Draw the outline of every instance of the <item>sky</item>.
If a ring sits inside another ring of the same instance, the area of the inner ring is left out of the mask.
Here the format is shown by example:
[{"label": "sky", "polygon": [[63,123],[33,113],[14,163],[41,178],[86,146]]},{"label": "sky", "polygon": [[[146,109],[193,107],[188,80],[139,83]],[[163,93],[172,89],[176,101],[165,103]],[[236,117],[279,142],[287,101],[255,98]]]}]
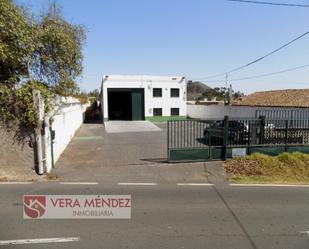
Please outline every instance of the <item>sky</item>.
[{"label": "sky", "polygon": [[[188,80],[199,80],[212,87],[225,87],[225,76],[216,78],[205,78],[213,75],[226,72],[232,69],[245,64],[277,48],[309,30],[309,8],[289,7],[251,4],[221,0],[82,0],[58,0],[66,19],[73,24],[83,24],[87,29],[87,40],[84,49],[84,71],[78,82],[81,89],[87,91],[99,88],[103,75],[114,74],[180,75],[186,76]],[[232,84],[233,89],[248,93],[265,90],[295,88],[309,88],[309,67],[273,76],[234,82],[233,79],[270,73],[309,64],[309,35],[308,35],[275,54],[243,70],[228,75],[228,84]],[[16,0],[17,3],[26,5],[38,14],[48,7],[49,0]],[[275,2],[309,4],[309,0],[271,0]]]}]

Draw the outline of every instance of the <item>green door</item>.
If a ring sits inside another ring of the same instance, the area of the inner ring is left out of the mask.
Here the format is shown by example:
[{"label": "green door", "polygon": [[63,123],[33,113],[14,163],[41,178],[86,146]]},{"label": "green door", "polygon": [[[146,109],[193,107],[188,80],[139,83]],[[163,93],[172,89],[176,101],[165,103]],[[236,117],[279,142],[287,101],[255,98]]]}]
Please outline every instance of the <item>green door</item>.
[{"label": "green door", "polygon": [[144,89],[132,89],[132,120],[144,120]]}]

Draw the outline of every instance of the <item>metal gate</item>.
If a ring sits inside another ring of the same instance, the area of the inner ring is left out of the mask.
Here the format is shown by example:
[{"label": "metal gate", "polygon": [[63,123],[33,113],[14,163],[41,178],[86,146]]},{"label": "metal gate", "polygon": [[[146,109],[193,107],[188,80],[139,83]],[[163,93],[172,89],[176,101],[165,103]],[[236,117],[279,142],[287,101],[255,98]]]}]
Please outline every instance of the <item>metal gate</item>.
[{"label": "metal gate", "polygon": [[168,121],[167,126],[167,145],[168,161],[198,161],[221,160],[235,156],[251,154],[255,152],[259,152],[272,155],[276,155],[285,151],[289,152],[298,151],[309,153],[309,119],[266,119],[262,117],[258,119],[231,119],[227,116],[221,120],[178,120]]},{"label": "metal gate", "polygon": [[223,141],[217,141],[211,145],[210,142],[213,139],[207,140],[205,132],[214,120],[175,120],[173,121],[168,121],[168,142],[168,157],[169,161],[184,161],[182,160],[195,161],[217,159],[221,159],[224,147],[223,145]]}]

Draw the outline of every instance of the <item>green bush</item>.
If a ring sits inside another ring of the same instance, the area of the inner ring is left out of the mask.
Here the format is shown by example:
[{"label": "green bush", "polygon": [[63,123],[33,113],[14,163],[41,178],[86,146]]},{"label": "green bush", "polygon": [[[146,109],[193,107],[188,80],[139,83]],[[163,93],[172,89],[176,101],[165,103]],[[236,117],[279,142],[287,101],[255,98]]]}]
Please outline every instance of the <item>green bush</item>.
[{"label": "green bush", "polygon": [[1,121],[5,123],[8,127],[13,124],[17,124],[23,128],[34,128],[37,124],[37,115],[33,102],[33,97],[32,93],[34,89],[39,89],[44,100],[45,113],[49,112],[51,108],[50,100],[51,96],[51,93],[47,87],[47,86],[41,83],[33,81],[29,81],[17,88],[13,88],[9,86],[5,85],[0,85],[0,113]]}]

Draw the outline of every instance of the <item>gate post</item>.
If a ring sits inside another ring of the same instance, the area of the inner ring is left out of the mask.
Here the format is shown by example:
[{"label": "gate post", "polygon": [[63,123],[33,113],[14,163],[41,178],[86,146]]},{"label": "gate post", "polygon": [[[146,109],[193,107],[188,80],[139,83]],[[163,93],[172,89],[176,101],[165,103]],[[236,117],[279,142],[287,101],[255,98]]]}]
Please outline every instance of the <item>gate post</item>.
[{"label": "gate post", "polygon": [[265,126],[265,116],[261,116],[259,117],[260,121],[260,139],[259,144],[263,144],[264,142]]},{"label": "gate post", "polygon": [[285,152],[287,152],[288,137],[288,132],[289,124],[289,120],[285,120]]},{"label": "gate post", "polygon": [[223,134],[223,158],[221,159],[226,160],[227,156],[227,150],[229,139],[229,116],[224,116],[223,129],[224,127]]},{"label": "gate post", "polygon": [[170,159],[170,141],[169,138],[170,140],[169,135],[170,131],[169,133],[170,125],[170,120],[168,120],[167,123],[167,160],[169,163]]}]

